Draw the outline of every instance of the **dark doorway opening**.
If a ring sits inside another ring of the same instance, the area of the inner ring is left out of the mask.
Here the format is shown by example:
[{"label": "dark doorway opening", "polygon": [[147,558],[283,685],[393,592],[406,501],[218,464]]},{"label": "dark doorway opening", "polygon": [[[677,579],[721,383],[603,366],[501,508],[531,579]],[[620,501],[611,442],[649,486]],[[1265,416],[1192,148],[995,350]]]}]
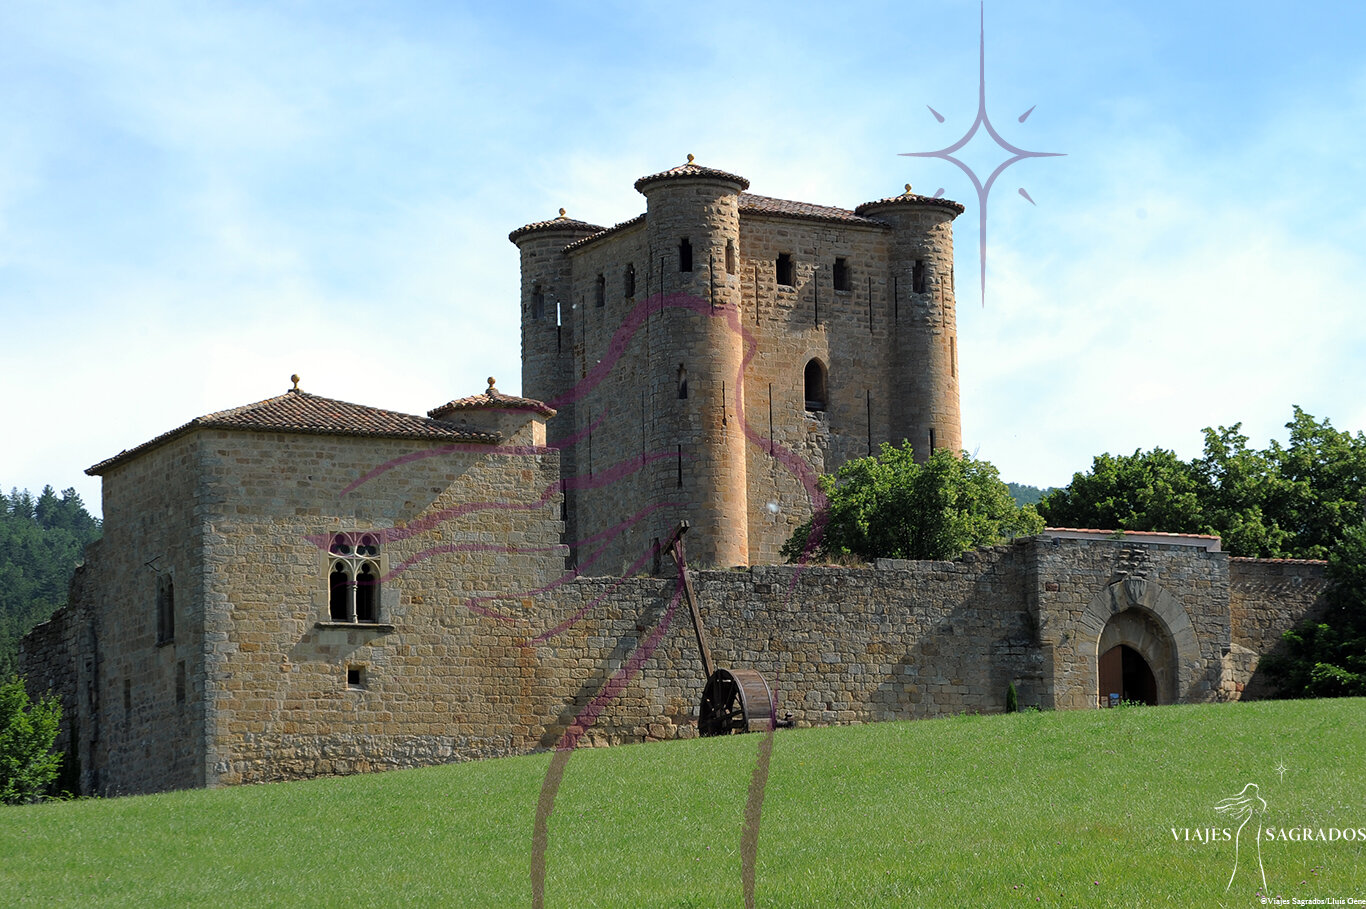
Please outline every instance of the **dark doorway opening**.
[{"label": "dark doorway opening", "polygon": [[1101,706],[1115,706],[1120,700],[1152,705],[1158,704],[1156,678],[1144,657],[1136,650],[1126,645],[1117,645],[1100,656],[1098,663],[1100,683],[1099,697]]}]

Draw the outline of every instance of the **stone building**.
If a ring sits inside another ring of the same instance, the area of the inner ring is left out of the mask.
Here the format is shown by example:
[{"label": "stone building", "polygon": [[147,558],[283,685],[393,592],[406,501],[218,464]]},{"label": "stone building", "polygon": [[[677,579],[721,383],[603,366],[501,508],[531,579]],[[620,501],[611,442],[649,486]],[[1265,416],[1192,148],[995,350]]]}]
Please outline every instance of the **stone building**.
[{"label": "stone building", "polygon": [[608,744],[693,735],[704,678],[693,630],[655,542],[686,518],[690,558],[711,568],[693,578],[717,665],[759,669],[799,726],[1001,710],[1012,683],[1026,706],[1091,708],[1115,695],[1157,703],[1227,700],[1266,693],[1256,663],[1296,621],[1320,608],[1322,563],[1229,559],[1212,537],[1057,530],[946,562],[883,562],[862,568],[777,565],[777,549],[810,510],[809,480],[885,440],[911,439],[922,450],[960,447],[950,225],[959,205],[908,193],[849,211],[748,195],[745,179],[690,163],[637,181],[648,202],[645,215],[606,230],[562,217],[512,232],[523,259],[523,398],[488,389],[412,416],[291,389],[267,400],[201,417],[89,468],[103,479],[104,538],[89,548],[65,607],[21,642],[20,665],[32,689],[60,694],[65,718],[61,739],[86,793],[119,794],[363,771],[526,752],[570,741]]},{"label": "stone building", "polygon": [[937,448],[961,450],[951,224],[964,208],[954,201],[907,192],[848,210],[749,194],[746,178],[697,164],[689,154],[688,163],[635,181],[646,202],[645,213],[607,229],[565,217],[527,225],[509,234],[521,253],[523,394],[548,402],[561,413],[547,431],[564,458],[564,471],[582,482],[566,488],[567,540],[579,565],[597,574],[626,572],[686,514],[696,529],[691,548],[697,562],[716,567],[774,563],[795,526],[810,516],[804,480],[891,443],[909,440],[921,457]]}]

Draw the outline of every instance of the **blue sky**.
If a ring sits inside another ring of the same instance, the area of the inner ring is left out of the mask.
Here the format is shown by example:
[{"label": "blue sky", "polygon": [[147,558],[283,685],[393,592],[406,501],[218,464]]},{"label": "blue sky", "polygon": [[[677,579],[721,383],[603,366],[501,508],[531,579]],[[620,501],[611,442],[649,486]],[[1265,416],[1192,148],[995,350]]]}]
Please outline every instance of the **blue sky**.
[{"label": "blue sky", "polygon": [[[945,0],[893,3],[335,4],[0,4],[0,304],[5,330],[0,485],[76,487],[92,507],[100,496],[84,468],[198,415],[280,394],[296,371],[311,392],[418,413],[497,378],[503,391],[519,390],[518,259],[506,233],[565,207],[573,217],[609,225],[644,210],[632,181],[697,155],[699,162],[748,176],[755,193],[847,207],[899,192],[905,182],[967,203],[956,229],[964,445],[1020,483],[1063,484],[1097,453],[1163,446],[1196,456],[1203,426],[1241,422],[1256,445],[1280,436],[1295,404],[1352,431],[1366,427],[1366,162],[1366,9],[1338,3],[1038,3],[985,2],[987,109],[1004,137],[1025,149],[1066,153],[1010,167],[990,196],[986,306],[979,305],[976,196],[966,176],[945,162],[898,156],[948,146],[970,125],[977,109],[979,4]],[[985,174],[1001,159],[975,144],[964,156]]]}]

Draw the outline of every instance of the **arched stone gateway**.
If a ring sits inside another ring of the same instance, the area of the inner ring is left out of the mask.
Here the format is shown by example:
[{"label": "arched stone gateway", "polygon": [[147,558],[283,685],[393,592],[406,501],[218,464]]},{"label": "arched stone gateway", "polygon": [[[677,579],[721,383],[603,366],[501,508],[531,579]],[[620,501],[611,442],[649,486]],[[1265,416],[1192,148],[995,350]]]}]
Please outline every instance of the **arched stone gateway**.
[{"label": "arched stone gateway", "polygon": [[1124,699],[1157,704],[1169,704],[1185,700],[1194,678],[1182,668],[1200,666],[1200,649],[1188,614],[1176,597],[1156,583],[1139,579],[1128,579],[1111,584],[1093,598],[1082,615],[1079,630],[1083,638],[1081,649],[1093,669],[1092,684],[1093,704],[1108,705],[1114,692]]}]

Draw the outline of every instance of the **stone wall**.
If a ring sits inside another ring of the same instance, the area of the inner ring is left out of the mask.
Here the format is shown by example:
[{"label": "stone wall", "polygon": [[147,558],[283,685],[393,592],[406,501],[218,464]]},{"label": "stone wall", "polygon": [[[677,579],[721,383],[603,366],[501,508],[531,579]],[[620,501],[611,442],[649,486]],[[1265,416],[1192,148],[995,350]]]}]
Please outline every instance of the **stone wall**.
[{"label": "stone wall", "polygon": [[[577,578],[564,569],[565,548],[558,544],[557,499],[535,494],[555,474],[554,455],[448,451],[424,459],[412,444],[204,432],[207,501],[204,651],[212,655],[202,680],[205,724],[197,734],[171,736],[204,743],[207,772],[197,779],[151,760],[128,761],[126,722],[117,673],[100,667],[93,713],[75,697],[81,728],[96,728],[90,791],[121,792],[273,780],[421,765],[542,750],[569,738],[584,746],[692,736],[705,678],[694,632],[676,578]],[[797,726],[865,722],[1004,710],[1008,685],[1016,686],[1021,706],[1068,708],[1096,706],[1098,652],[1121,641],[1140,650],[1158,675],[1161,702],[1236,699],[1237,648],[1270,638],[1251,623],[1290,623],[1315,608],[1322,566],[1238,562],[1232,573],[1226,555],[1201,546],[1042,537],[964,555],[955,562],[884,561],[862,568],[767,566],[691,573],[716,666],[757,669],[774,687],[777,714],[791,713]],[[327,556],[317,544],[338,530],[378,533],[385,570],[378,623],[335,622],[328,616]],[[68,609],[25,642],[25,662],[68,696],[81,674],[62,667],[80,630]],[[355,502],[337,494],[361,468],[395,463]],[[106,602],[101,628],[130,627],[134,619]],[[108,640],[100,642],[103,666],[126,664]],[[1280,584],[1302,592],[1278,604]],[[101,557],[81,577],[109,570]],[[147,714],[151,697],[137,692],[134,700]]]},{"label": "stone wall", "polygon": [[1320,618],[1326,607],[1323,596],[1328,584],[1325,573],[1327,562],[1306,560],[1234,558],[1230,562],[1230,607],[1233,639],[1240,697],[1247,699],[1270,697],[1275,693],[1274,686],[1258,668],[1261,657],[1282,651],[1282,634],[1302,621]]},{"label": "stone wall", "polygon": [[[534,721],[515,697],[534,681],[524,651],[512,645],[539,590],[562,575],[567,551],[560,543],[558,460],[554,451],[469,445],[430,447],[407,441],[203,431],[207,479],[216,506],[206,517],[207,606],[213,700],[207,731],[211,785],[415,765],[524,750],[533,745],[521,728]],[[378,622],[336,620],[329,610],[329,544],[337,533],[374,536],[381,573]]]}]

